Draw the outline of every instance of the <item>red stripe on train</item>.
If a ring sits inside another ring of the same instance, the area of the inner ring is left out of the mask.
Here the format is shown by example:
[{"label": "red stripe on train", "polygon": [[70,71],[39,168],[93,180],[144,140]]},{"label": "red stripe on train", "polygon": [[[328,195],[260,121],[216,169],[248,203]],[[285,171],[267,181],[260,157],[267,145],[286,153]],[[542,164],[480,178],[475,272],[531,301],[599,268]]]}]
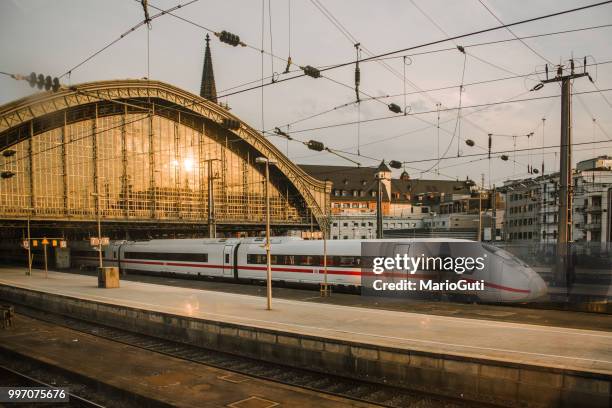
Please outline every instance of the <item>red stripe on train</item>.
[{"label": "red stripe on train", "polygon": [[[224,267],[223,265],[182,263],[173,262],[153,261],[122,260],[121,263],[129,263],[150,265],[171,266],[203,268],[215,268],[220,269]],[[531,290],[514,288],[485,281],[485,286],[506,291],[520,293],[530,293]],[[277,267],[273,267],[271,271],[282,272],[307,273],[315,273],[312,269],[295,268]],[[328,273],[334,275],[362,276],[361,271],[346,270],[328,269]],[[239,265],[238,270],[246,270],[267,271],[267,266],[253,266]],[[408,279],[424,279],[430,277],[427,275],[415,274],[407,276]],[[476,282],[478,281],[470,278],[464,277],[464,279],[470,282]],[[114,261],[112,260],[104,260],[107,261]]]}]

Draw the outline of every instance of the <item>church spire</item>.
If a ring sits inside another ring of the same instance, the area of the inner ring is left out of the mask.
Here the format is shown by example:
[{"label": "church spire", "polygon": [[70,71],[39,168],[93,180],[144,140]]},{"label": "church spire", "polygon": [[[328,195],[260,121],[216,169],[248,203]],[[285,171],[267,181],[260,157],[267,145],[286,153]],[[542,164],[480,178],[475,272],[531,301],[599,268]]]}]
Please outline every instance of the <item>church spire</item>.
[{"label": "church spire", "polygon": [[209,100],[216,103],[217,101],[217,96],[213,70],[212,60],[209,43],[211,39],[207,33],[206,38],[206,44],[204,60],[201,83],[200,96]]}]

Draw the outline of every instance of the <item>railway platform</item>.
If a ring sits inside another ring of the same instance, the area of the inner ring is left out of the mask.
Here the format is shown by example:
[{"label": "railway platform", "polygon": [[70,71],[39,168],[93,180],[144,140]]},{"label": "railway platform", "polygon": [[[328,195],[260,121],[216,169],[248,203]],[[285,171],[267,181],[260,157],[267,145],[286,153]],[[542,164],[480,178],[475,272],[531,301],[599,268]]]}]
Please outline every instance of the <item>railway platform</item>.
[{"label": "railway platform", "polygon": [[98,289],[94,277],[53,272],[46,279],[40,270],[27,277],[21,268],[0,268],[0,299],[100,323],[218,350],[290,365],[483,402],[493,402],[505,405],[610,407],[612,372],[612,332],[574,329],[380,310],[276,299],[271,311],[266,310],[265,300],[260,297],[123,281],[119,289]]}]

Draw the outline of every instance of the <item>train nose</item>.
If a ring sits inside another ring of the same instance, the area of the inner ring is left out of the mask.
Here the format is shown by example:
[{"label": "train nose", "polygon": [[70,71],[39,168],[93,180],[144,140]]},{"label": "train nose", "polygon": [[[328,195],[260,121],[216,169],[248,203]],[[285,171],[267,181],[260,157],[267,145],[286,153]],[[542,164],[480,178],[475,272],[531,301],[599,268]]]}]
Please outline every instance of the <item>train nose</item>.
[{"label": "train nose", "polygon": [[533,300],[541,298],[547,294],[547,286],[544,280],[534,272],[530,282],[530,299]]}]

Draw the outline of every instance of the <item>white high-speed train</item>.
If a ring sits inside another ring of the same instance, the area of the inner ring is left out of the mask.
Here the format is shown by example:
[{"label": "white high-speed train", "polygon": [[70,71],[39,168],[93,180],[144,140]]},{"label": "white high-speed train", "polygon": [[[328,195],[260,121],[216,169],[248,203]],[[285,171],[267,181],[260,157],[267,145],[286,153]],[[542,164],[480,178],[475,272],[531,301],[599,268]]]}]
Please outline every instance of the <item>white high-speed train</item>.
[{"label": "white high-speed train", "polygon": [[[256,281],[266,279],[265,238],[223,239],[159,239],[147,241],[113,241],[104,250],[104,266],[118,266],[122,272],[137,272],[203,276]],[[448,239],[403,239],[399,240],[383,240],[387,242],[399,242],[403,244],[435,242],[468,242],[472,244],[480,244],[487,257],[487,268],[459,275],[446,272],[443,277],[439,271],[420,271],[403,277],[409,280],[441,278],[453,280],[484,281],[485,290],[470,292],[461,291],[461,295],[474,296],[485,302],[527,302],[544,296],[547,291],[545,282],[526,264],[506,251],[487,244],[464,240]],[[271,257],[273,280],[317,285],[324,281],[323,251],[323,241],[286,237],[271,238]],[[327,240],[327,280],[331,285],[361,286],[361,243],[366,242],[381,242],[381,240]],[[98,266],[98,253],[86,242],[72,242],[71,247],[71,257],[73,266],[87,265]]]}]

